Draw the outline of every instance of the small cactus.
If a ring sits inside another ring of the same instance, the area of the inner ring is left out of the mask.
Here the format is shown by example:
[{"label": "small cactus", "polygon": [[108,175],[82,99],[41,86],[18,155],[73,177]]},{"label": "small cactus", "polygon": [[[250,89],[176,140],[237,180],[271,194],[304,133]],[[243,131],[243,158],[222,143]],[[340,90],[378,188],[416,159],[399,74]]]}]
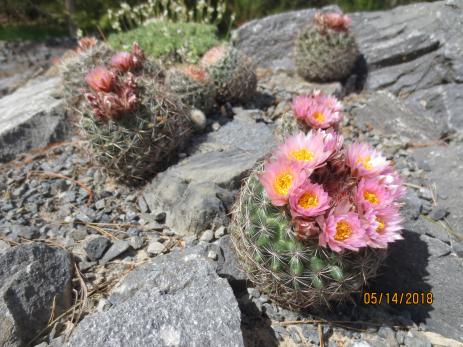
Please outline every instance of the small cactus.
[{"label": "small cactus", "polygon": [[276,149],[270,160],[256,169],[245,181],[232,212],[231,236],[243,269],[254,284],[282,306],[293,309],[302,309],[345,299],[352,293],[361,289],[365,282],[374,277],[385,256],[388,243],[401,239],[400,230],[399,200],[405,191],[397,174],[381,154],[365,144],[354,144],[344,150],[341,136],[332,131],[318,130],[292,136]]},{"label": "small cactus", "polygon": [[[180,100],[157,81],[157,76],[149,66],[145,71],[144,55],[128,57],[117,53],[108,65],[96,67],[87,74],[86,81],[90,89],[85,94],[87,103],[82,109],[82,115],[79,125],[84,136],[89,142],[92,154],[108,173],[129,183],[139,183],[165,168],[175,153],[189,138],[193,130],[188,109]],[[140,48],[135,44],[133,52]]]},{"label": "small cactus", "polygon": [[352,69],[359,55],[359,50],[355,39],[348,29],[350,22],[350,18],[345,15],[334,13],[323,13],[316,14],[314,19],[315,23],[309,25],[303,29],[297,37],[295,45],[294,58],[298,74],[309,81],[321,82],[336,81],[342,80],[348,76]]},{"label": "small cactus", "polygon": [[214,85],[207,72],[203,69],[194,65],[185,65],[183,66],[179,66],[169,69],[166,74],[165,84],[171,91],[178,95],[181,100],[187,105],[193,108],[201,110],[206,113],[209,113],[215,106],[215,90]]},{"label": "small cactus", "polygon": [[253,65],[250,59],[239,50],[229,45],[222,45],[210,49],[201,59],[200,64],[210,75],[215,85],[217,92],[217,102],[222,103],[228,102],[235,103],[244,103],[254,96],[257,86],[257,79]]}]

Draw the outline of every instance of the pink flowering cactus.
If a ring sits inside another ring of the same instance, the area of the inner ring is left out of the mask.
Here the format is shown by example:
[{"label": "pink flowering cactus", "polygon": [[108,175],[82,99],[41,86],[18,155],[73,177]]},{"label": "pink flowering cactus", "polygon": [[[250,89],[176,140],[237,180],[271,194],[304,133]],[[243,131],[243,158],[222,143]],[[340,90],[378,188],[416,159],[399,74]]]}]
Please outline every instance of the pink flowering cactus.
[{"label": "pink flowering cactus", "polygon": [[311,128],[327,129],[336,125],[343,119],[342,106],[340,102],[333,96],[326,95],[320,91],[316,91],[309,95],[301,95],[296,97],[293,101],[292,106],[295,117],[300,121],[304,123]]},{"label": "pink flowering cactus", "polygon": [[[265,194],[273,205],[286,210],[292,219],[293,231],[296,237],[303,240],[315,239],[321,247],[326,247],[335,252],[356,251],[366,247],[387,248],[389,243],[401,239],[402,219],[399,212],[401,204],[399,200],[404,196],[405,189],[397,172],[386,159],[383,154],[366,144],[356,143],[344,148],[343,138],[333,130],[312,129],[306,135],[302,132],[287,138],[275,151],[259,176],[260,181],[264,188]],[[312,107],[313,97],[295,98],[294,105],[296,115],[307,115],[308,110]],[[323,102],[333,108],[341,108],[337,100],[323,96]],[[332,128],[337,125],[333,121]],[[321,98],[319,93],[316,98]]]},{"label": "pink flowering cactus", "polygon": [[145,60],[145,56],[143,52],[139,46],[138,43],[134,43],[132,47],[132,52],[119,52],[112,56],[110,64],[114,68],[118,71],[123,72],[132,71],[140,67],[144,60]]}]

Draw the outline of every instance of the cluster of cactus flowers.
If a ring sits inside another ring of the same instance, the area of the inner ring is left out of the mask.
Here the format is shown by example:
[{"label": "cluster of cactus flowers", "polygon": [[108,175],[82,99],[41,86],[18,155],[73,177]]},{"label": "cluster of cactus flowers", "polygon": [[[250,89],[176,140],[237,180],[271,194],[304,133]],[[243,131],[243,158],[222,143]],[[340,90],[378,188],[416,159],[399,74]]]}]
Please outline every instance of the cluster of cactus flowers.
[{"label": "cluster of cactus flowers", "polygon": [[100,65],[88,71],[85,80],[87,87],[84,93],[87,103],[82,107],[80,127],[84,136],[89,142],[94,157],[111,175],[130,183],[142,182],[160,170],[165,169],[165,165],[171,160],[173,155],[189,138],[192,132],[188,108],[159,82],[162,71],[155,63],[148,61],[139,45],[134,43],[131,52],[116,52]]},{"label": "cluster of cactus flowers", "polygon": [[245,182],[233,212],[232,237],[244,269],[255,284],[284,307],[295,308],[305,308],[343,299],[362,288],[367,280],[375,276],[390,243],[402,238],[401,231],[400,200],[405,192],[399,175],[383,154],[365,143],[355,143],[345,146],[343,137],[334,130],[342,118],[341,105],[335,98],[317,92],[312,95],[297,97],[293,103],[294,116],[312,126],[310,131],[291,134],[275,150],[267,161],[256,169]]},{"label": "cluster of cactus flowers", "polygon": [[359,55],[359,51],[355,38],[348,29],[351,24],[351,20],[348,16],[341,13],[329,12],[325,13],[317,12],[314,17],[313,23],[304,28],[297,37],[295,47],[294,58],[298,74],[309,81],[317,81],[324,82],[342,80],[347,77],[353,68]]}]

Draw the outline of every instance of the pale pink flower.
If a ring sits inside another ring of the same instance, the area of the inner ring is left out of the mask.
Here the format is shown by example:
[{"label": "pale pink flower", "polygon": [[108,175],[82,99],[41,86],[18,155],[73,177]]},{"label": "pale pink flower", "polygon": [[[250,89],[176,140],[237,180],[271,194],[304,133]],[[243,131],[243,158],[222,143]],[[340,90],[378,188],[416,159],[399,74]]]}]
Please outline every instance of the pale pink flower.
[{"label": "pale pink flower", "polygon": [[318,90],[310,95],[302,95],[295,98],[292,104],[294,114],[296,118],[304,122],[311,127],[324,129],[335,126],[343,119],[342,108],[342,104],[333,96],[327,95]]},{"label": "pale pink flower", "polygon": [[381,152],[377,151],[367,144],[363,143],[354,143],[347,148],[346,164],[349,166],[353,175],[359,177],[369,177],[376,176],[380,174],[388,167],[389,163],[386,159]]},{"label": "pale pink flower", "polygon": [[341,13],[331,12],[325,13],[317,12],[314,17],[316,24],[323,28],[328,28],[339,31],[347,31],[349,26],[351,25],[351,18],[348,16]]},{"label": "pale pink flower", "polygon": [[142,62],[146,59],[144,52],[141,48],[139,44],[136,42],[134,42],[132,46],[131,52],[134,57],[135,57],[135,63],[138,64]]},{"label": "pale pink flower", "polygon": [[294,217],[314,217],[322,214],[330,208],[330,198],[321,185],[312,183],[308,179],[305,182],[291,191],[289,197],[289,202],[291,214]]},{"label": "pale pink flower", "polygon": [[368,245],[375,248],[386,248],[387,244],[403,238],[400,231],[402,230],[402,219],[397,207],[393,206],[389,206],[380,210],[370,209],[365,212],[364,217],[364,226],[367,232],[369,238]]},{"label": "pale pink flower", "polygon": [[94,37],[84,37],[80,39],[79,38],[78,44],[77,53],[82,53],[86,51],[97,44],[98,42],[98,40]]},{"label": "pale pink flower", "polygon": [[282,160],[278,160],[276,161],[267,163],[264,168],[264,172],[259,175],[260,182],[264,186],[266,193],[273,205],[278,206],[286,205],[288,201],[289,195],[293,189],[301,184],[306,179],[307,175],[293,162]]},{"label": "pale pink flower", "polygon": [[275,158],[282,159],[294,162],[300,167],[309,170],[314,169],[324,163],[333,152],[325,149],[325,133],[314,131],[312,130],[306,134],[302,132],[287,138],[283,144],[278,147],[275,153]]},{"label": "pale pink flower", "polygon": [[380,174],[379,179],[385,186],[392,196],[394,200],[399,200],[405,196],[406,190],[402,180],[399,175],[397,171],[395,171],[390,165]]},{"label": "pale pink flower", "polygon": [[335,153],[340,151],[343,145],[344,140],[343,136],[331,129],[326,130],[326,131],[319,129],[318,128],[317,132],[323,134],[324,137],[325,151],[328,151],[332,153]]},{"label": "pale pink flower", "polygon": [[357,213],[353,212],[348,212],[346,213],[331,213],[324,221],[322,225],[322,232],[319,236],[319,246],[327,247],[336,252],[340,252],[346,249],[357,251],[361,248],[367,246],[368,238],[365,230],[361,222]]},{"label": "pale pink flower", "polygon": [[208,77],[208,75],[206,71],[202,68],[196,65],[191,64],[189,65],[181,66],[180,69],[181,71],[194,80],[201,82],[204,82]]},{"label": "pale pink flower", "polygon": [[370,209],[370,208],[379,209],[383,208],[389,205],[393,202],[393,197],[391,194],[381,182],[378,178],[367,178],[369,179],[362,178],[359,182],[356,191],[355,195],[356,203],[357,207],[361,210]]},{"label": "pale pink flower", "polygon": [[94,90],[98,92],[110,92],[113,88],[115,81],[115,74],[109,70],[102,66],[100,66],[93,69],[86,75],[85,80],[88,85]]}]

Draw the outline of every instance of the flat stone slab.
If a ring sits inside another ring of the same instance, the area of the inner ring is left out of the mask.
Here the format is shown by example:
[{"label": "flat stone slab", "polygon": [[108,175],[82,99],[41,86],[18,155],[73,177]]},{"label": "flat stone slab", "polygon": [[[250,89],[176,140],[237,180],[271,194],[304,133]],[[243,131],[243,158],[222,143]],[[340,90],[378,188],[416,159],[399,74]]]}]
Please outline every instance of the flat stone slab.
[{"label": "flat stone slab", "polygon": [[0,99],[0,162],[9,161],[19,154],[36,147],[41,147],[64,138],[68,130],[69,126],[66,120],[65,101],[61,98],[59,93],[61,82],[59,77],[50,77],[48,78],[41,78],[31,82],[27,85],[18,89],[13,93]]},{"label": "flat stone slab", "polygon": [[240,328],[240,311],[232,290],[227,281],[216,274],[214,264],[205,258],[203,250],[194,248],[157,257],[149,263],[143,265],[130,273],[114,290],[110,300],[112,306],[106,311],[86,316],[71,336],[68,346],[80,347],[85,346],[140,347],[163,346],[219,346],[242,347],[244,343]]}]

